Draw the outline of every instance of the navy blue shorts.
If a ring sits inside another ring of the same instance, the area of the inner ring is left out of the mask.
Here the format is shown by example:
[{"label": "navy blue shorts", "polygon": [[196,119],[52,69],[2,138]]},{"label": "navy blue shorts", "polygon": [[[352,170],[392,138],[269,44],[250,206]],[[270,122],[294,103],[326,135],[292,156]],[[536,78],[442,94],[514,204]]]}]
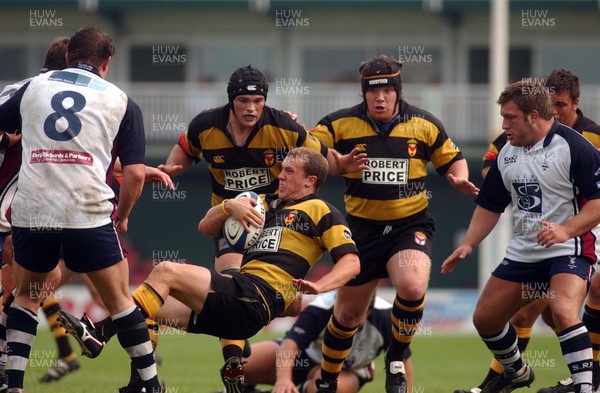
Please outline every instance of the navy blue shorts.
[{"label": "navy blue shorts", "polygon": [[549,283],[552,276],[561,273],[567,273],[577,275],[589,283],[593,272],[593,262],[586,258],[578,256],[562,256],[544,260],[539,262],[530,263],[513,261],[506,258],[502,261],[492,273],[494,277],[513,282],[518,282],[531,285],[531,288],[543,289],[547,290],[547,283]]},{"label": "navy blue shorts", "polygon": [[71,229],[33,230],[29,228],[12,227],[13,245],[16,262],[28,270],[41,273],[49,272],[56,267],[61,256],[64,257],[66,267],[74,272],[83,273],[98,271],[116,264],[126,258],[120,242],[119,236],[112,222],[103,226],[87,229]]}]

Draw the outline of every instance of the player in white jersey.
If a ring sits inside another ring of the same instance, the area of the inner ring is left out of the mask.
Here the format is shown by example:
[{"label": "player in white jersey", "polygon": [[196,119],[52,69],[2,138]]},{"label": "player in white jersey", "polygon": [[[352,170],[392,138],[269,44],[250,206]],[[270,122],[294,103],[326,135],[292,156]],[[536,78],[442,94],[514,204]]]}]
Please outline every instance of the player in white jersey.
[{"label": "player in white jersey", "polygon": [[[87,27],[80,30],[70,38],[67,55],[68,69],[43,74],[34,78],[0,107],[0,129],[10,131],[25,130],[22,140],[23,152],[19,183],[11,208],[15,262],[16,295],[7,317],[7,338],[9,349],[8,388],[10,392],[22,392],[25,369],[36,332],[38,320],[36,312],[42,294],[30,288],[43,288],[47,275],[57,264],[62,248],[66,265],[71,271],[88,273],[117,327],[120,343],[127,351],[140,374],[147,392],[163,392],[158,379],[152,347],[142,314],[133,301],[128,286],[128,267],[117,233],[126,231],[128,217],[141,192],[145,169],[145,142],[141,110],[125,93],[104,79],[114,52],[113,40],[99,28]],[[124,169],[117,210],[119,219],[113,224],[111,217],[115,195],[106,181],[112,178],[113,163],[118,155]]]},{"label": "player in white jersey", "polygon": [[[273,384],[273,392],[279,393],[286,392],[314,392],[316,388],[315,382],[320,376],[320,366],[323,357],[321,347],[327,323],[333,312],[336,292],[329,292],[317,296],[300,314],[294,324],[281,339],[256,343],[251,346],[252,352],[250,357],[245,359],[245,375],[247,383],[244,393],[257,393],[252,386],[258,384]],[[366,320],[353,338],[353,346],[345,360],[344,365],[337,382],[339,391],[356,393],[367,383],[374,379],[375,371],[374,359],[388,347],[391,335],[391,320],[389,316],[392,308],[390,303],[379,297],[373,297]],[[412,363],[407,358],[406,367],[409,392],[412,385]]]},{"label": "player in white jersey", "polygon": [[442,274],[450,273],[459,261],[469,256],[472,251],[492,230],[505,208],[512,202],[513,236],[507,248],[506,255],[488,281],[479,299],[473,318],[474,324],[483,340],[495,357],[504,366],[504,372],[486,384],[481,392],[509,392],[519,387],[528,386],[534,381],[534,373],[523,360],[517,346],[517,335],[509,320],[521,308],[531,301],[544,296],[550,307],[564,358],[571,373],[575,392],[592,392],[592,353],[590,337],[579,315],[586,293],[597,251],[598,225],[600,221],[600,154],[591,143],[576,131],[559,123],[553,117],[553,109],[548,90],[538,82],[525,80],[507,86],[498,99],[509,144],[502,149],[484,181],[471,222],[462,244],[442,263]]}]

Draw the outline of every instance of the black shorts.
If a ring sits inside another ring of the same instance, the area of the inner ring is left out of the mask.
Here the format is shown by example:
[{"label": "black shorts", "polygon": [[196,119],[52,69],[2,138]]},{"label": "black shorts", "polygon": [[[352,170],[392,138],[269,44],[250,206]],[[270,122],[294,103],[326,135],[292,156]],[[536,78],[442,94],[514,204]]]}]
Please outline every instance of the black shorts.
[{"label": "black shorts", "polygon": [[432,248],[431,242],[435,232],[435,223],[432,215],[426,210],[391,224],[378,224],[359,218],[348,215],[347,220],[360,255],[361,272],[355,278],[346,284],[350,286],[358,286],[379,278],[388,278],[388,273],[386,267],[388,260],[399,251],[412,249],[424,252],[430,257]]},{"label": "black shorts", "polygon": [[201,333],[227,339],[234,339],[238,340],[250,338],[270,322],[269,313],[261,295],[252,281],[246,275],[238,273],[223,275],[211,270],[211,284],[214,291],[208,294],[202,310],[199,314],[192,311],[190,317],[188,325],[188,332],[197,334]]},{"label": "black shorts", "polygon": [[0,258],[1,266],[0,268],[3,268],[5,264],[3,258],[2,259],[2,254],[4,249],[4,245],[6,238],[11,235],[11,232],[3,232],[1,233],[0,234]]},{"label": "black shorts", "polygon": [[33,230],[29,228],[12,227],[14,253],[16,262],[28,270],[41,273],[49,272],[56,267],[61,256],[64,257],[66,267],[74,272],[83,273],[98,271],[116,264],[125,259],[119,236],[112,222],[103,226],[87,229],[71,229]]},{"label": "black shorts", "polygon": [[215,257],[219,257],[223,255],[233,253],[243,255],[243,252],[237,251],[230,247],[227,243],[223,235],[216,237],[213,238],[213,241],[215,253]]}]

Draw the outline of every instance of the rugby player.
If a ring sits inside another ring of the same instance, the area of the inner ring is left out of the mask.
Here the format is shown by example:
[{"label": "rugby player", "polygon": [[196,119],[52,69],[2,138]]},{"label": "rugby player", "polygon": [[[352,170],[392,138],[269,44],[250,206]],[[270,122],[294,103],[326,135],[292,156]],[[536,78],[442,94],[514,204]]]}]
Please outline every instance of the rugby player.
[{"label": "rugby player", "polygon": [[[568,70],[560,68],[552,71],[544,80],[544,85],[550,94],[554,111],[554,116],[559,122],[576,130],[589,140],[596,148],[600,148],[600,126],[585,116],[579,108],[580,84],[579,77]],[[517,333],[519,350],[523,353],[526,349],[530,339],[533,325],[540,314],[548,326],[555,328],[550,309],[542,293],[539,300],[527,305],[517,312],[511,321]],[[590,295],[587,300],[583,321],[590,332],[596,334],[590,334],[594,348],[594,391],[600,387],[600,366],[598,362],[598,349],[600,349],[600,278],[592,279],[590,287]],[[506,133],[502,132],[490,145],[483,158],[482,178],[485,177],[498,153],[507,142]],[[494,357],[487,374],[483,380],[478,386],[468,390],[457,389],[453,393],[479,393],[483,387],[492,379],[502,373],[503,367]],[[573,392],[573,382],[571,377],[558,382],[555,386],[540,390],[538,393],[566,393]]]},{"label": "rugby player", "polygon": [[[23,160],[19,174],[19,186],[11,206],[11,216],[15,263],[16,293],[7,318],[7,345],[11,350],[8,356],[8,391],[22,393],[25,368],[37,329],[37,308],[42,294],[30,288],[43,288],[49,272],[57,266],[62,250],[67,268],[71,270],[88,274],[115,323],[121,344],[128,352],[139,373],[147,392],[158,393],[164,391],[158,380],[153,350],[142,314],[135,305],[128,289],[128,267],[117,234],[127,230],[128,217],[141,192],[145,170],[145,148],[143,122],[139,107],[118,88],[105,80],[114,51],[114,43],[106,33],[96,27],[85,27],[70,37],[66,59],[69,65],[65,70],[46,73],[33,78],[0,107],[0,129],[9,131],[22,130]],[[121,158],[123,173],[116,224],[112,220],[114,193],[106,183],[117,156]],[[38,228],[33,217],[52,217],[48,227]]]},{"label": "rugby player", "polygon": [[334,312],[326,331],[323,346],[322,378],[317,381],[318,393],[336,392],[336,380],[344,361],[345,355],[352,345],[352,338],[367,312],[370,300],[380,279],[389,277],[396,291],[392,312],[392,338],[385,354],[386,393],[406,393],[405,353],[422,319],[430,270],[431,244],[435,229],[434,220],[428,209],[429,193],[425,187],[426,165],[431,162],[439,175],[444,176],[457,191],[469,195],[477,195],[478,189],[468,179],[468,168],[460,150],[452,143],[440,121],[429,112],[411,105],[402,98],[401,64],[383,55],[360,64],[359,70],[364,101],[356,106],[335,112],[323,118],[311,133],[327,145],[343,154],[358,150],[367,154],[369,169],[344,175],[346,184],[345,197],[348,222],[360,253],[361,273],[338,291]]},{"label": "rugby player", "polygon": [[592,392],[592,349],[589,334],[579,315],[597,256],[600,212],[600,169],[600,152],[578,132],[559,123],[553,116],[553,107],[548,89],[538,82],[524,79],[507,87],[498,98],[503,119],[502,127],[507,135],[508,144],[501,150],[484,181],[471,222],[462,243],[442,264],[442,274],[450,273],[456,264],[470,255],[473,249],[491,232],[505,208],[512,202],[513,236],[507,248],[505,257],[494,271],[482,292],[473,317],[474,324],[484,342],[503,367],[503,372],[488,382],[482,389],[483,393],[509,392],[517,388],[530,385],[535,379],[533,369],[523,361],[517,343],[517,333],[509,321],[540,289],[550,294],[547,298],[563,355],[572,376],[575,392]]},{"label": "rugby player", "polygon": [[[158,324],[167,323],[192,333],[200,333],[237,340],[244,340],[254,335],[296,301],[299,293],[316,294],[336,289],[358,274],[360,265],[356,247],[343,216],[335,207],[319,199],[316,194],[327,175],[328,163],[321,153],[301,146],[290,151],[284,160],[279,178],[278,193],[262,196],[267,209],[262,234],[256,244],[245,252],[241,270],[224,275],[214,270],[195,265],[165,262],[158,264],[143,284],[135,290],[133,296],[147,318],[153,318]],[[209,209],[199,224],[200,232],[210,237],[221,232],[225,219],[230,216],[258,227],[263,219],[252,205],[255,201],[249,198],[229,199]],[[75,336],[84,350],[98,355],[115,330],[113,321],[108,318],[94,325],[85,317],[80,320],[61,310],[61,320],[69,332]],[[244,381],[241,347],[236,347],[220,372],[228,392],[242,392]],[[329,251],[335,266],[325,275],[313,283],[304,279],[309,270],[315,265],[324,251]]]}]

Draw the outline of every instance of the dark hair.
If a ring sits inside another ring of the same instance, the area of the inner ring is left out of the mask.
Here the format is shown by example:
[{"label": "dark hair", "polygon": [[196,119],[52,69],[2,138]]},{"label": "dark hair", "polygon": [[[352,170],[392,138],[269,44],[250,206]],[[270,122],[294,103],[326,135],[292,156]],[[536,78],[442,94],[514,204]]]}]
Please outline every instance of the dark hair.
[{"label": "dark hair", "polygon": [[502,106],[512,101],[526,114],[530,113],[535,109],[542,119],[549,120],[553,118],[553,108],[548,88],[544,86],[538,81],[531,79],[524,79],[507,86],[496,102]]},{"label": "dark hair", "polygon": [[286,159],[295,160],[301,160],[305,174],[309,176],[316,176],[317,180],[315,184],[315,191],[317,191],[327,178],[328,168],[328,163],[326,158],[318,151],[305,147],[298,147],[293,149],[287,154]]},{"label": "dark hair", "polygon": [[361,63],[359,69],[361,76],[361,85],[363,97],[369,87],[370,88],[388,86],[392,86],[396,91],[398,101],[401,97],[402,89],[400,70],[403,64],[386,55],[380,55],[380,56]]},{"label": "dark hair", "polygon": [[112,38],[100,29],[96,27],[85,27],[76,32],[70,39],[68,47],[69,62],[74,63],[79,62],[98,67],[107,59],[115,54],[115,47]]},{"label": "dark hair", "polygon": [[580,82],[579,77],[568,70],[563,68],[555,69],[551,72],[547,78],[546,83],[546,87],[548,87],[552,93],[561,93],[567,91],[573,101],[579,98],[580,94]]},{"label": "dark hair", "polygon": [[67,67],[65,56],[66,55],[69,42],[69,37],[58,37],[54,39],[47,51],[45,59],[43,66],[46,70],[61,70]]},{"label": "dark hair", "polygon": [[242,95],[261,95],[267,98],[268,86],[266,78],[258,69],[250,65],[242,67],[235,70],[231,76],[227,88],[228,99],[231,105],[236,97]]}]

